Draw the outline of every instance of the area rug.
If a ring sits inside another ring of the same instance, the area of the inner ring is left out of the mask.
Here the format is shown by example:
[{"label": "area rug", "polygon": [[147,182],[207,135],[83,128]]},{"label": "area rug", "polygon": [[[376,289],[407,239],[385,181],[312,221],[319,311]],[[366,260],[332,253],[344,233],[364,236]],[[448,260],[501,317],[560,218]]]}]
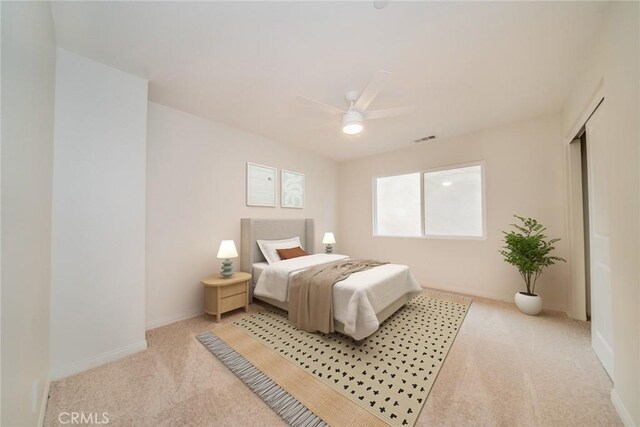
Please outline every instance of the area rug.
[{"label": "area rug", "polygon": [[347,425],[365,425],[369,427],[379,425],[408,426],[414,425],[432,386],[470,306],[472,298],[428,290],[413,299],[384,322],[374,334],[359,343],[341,334],[314,334],[298,330],[287,321],[286,312],[273,308],[246,316],[232,324],[223,325],[197,337],[203,344],[289,424],[294,426]]}]

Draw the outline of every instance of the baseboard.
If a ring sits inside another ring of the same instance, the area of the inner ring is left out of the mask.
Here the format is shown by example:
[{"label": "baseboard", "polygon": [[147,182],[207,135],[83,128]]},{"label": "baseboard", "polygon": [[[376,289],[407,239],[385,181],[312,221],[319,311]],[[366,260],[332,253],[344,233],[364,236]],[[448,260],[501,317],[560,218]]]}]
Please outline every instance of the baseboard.
[{"label": "baseboard", "polygon": [[146,323],[145,327],[147,331],[153,329],[168,325],[176,322],[193,318],[201,315],[205,312],[200,308],[198,309],[192,310],[181,314],[167,317],[162,319],[151,321]]},{"label": "baseboard", "polygon": [[101,354],[94,356],[75,362],[64,365],[58,368],[53,368],[51,376],[53,380],[58,380],[84,371],[122,358],[129,355],[134,354],[147,349],[147,343],[145,339],[126,346]]},{"label": "baseboard", "polygon": [[613,389],[610,394],[611,401],[613,405],[621,419],[623,423],[626,427],[636,427],[630,414],[627,410],[615,389]]},{"label": "baseboard", "polygon": [[[485,292],[481,290],[469,290],[468,288],[453,286],[434,284],[424,284],[423,287],[439,290],[463,294],[466,295],[491,299],[499,301],[508,302],[514,304],[514,298],[512,294],[506,298],[504,294],[491,292]],[[567,306],[557,306],[559,305],[545,303],[543,297],[543,309],[545,309],[567,313]]]},{"label": "baseboard", "polygon": [[37,426],[40,427],[44,426],[44,421],[48,400],[51,382],[50,378],[47,378],[43,392]]}]

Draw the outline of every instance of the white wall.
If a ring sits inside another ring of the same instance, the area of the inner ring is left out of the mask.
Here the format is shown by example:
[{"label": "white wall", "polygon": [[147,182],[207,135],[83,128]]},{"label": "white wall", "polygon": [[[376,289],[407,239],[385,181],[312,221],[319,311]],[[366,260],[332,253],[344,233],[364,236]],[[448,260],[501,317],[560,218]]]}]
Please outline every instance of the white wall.
[{"label": "white wall", "polygon": [[[336,223],[337,164],[299,149],[281,144],[155,103],[149,103],[148,128],[147,203],[147,328],[152,328],[203,312],[200,280],[203,276],[219,273],[221,263],[215,256],[221,239],[233,239],[240,253],[240,217],[272,218],[316,218],[316,250],[322,250],[321,241],[323,231],[333,231]],[[304,209],[246,207],[246,161],[306,173],[306,205]],[[234,262],[234,268],[238,269],[241,261],[238,257]]]},{"label": "white wall", "polygon": [[566,104],[563,123],[564,135],[568,138],[574,136],[567,133],[576,123],[599,86],[603,82],[604,99],[602,112],[608,138],[610,169],[609,183],[610,241],[614,347],[614,391],[611,397],[626,425],[640,425],[640,200],[640,4],[636,2],[615,2],[610,7],[608,15],[594,42],[592,53],[588,59],[581,75],[576,78],[572,93]]},{"label": "white wall", "polygon": [[49,331],[49,315],[51,272],[51,208],[54,108],[55,44],[50,2],[23,3],[17,2],[2,2],[2,71],[2,178],[2,256],[1,260],[2,268],[2,349],[1,360],[2,416],[0,424],[8,426],[37,425],[48,387]]},{"label": "white wall", "polygon": [[58,48],[56,83],[52,250],[51,366],[53,378],[65,376],[145,348],[144,324],[145,260],[145,180],[146,156],[147,81]]},{"label": "white wall", "polygon": [[[548,227],[548,235],[565,239],[566,231],[564,220],[563,163],[561,141],[561,122],[559,116],[548,116],[468,135],[425,143],[414,147],[341,163],[339,167],[339,233],[335,236],[345,253],[355,256],[376,258],[409,265],[416,278],[422,285],[498,299],[513,301],[513,295],[524,288],[523,281],[515,268],[505,263],[498,251],[502,244],[502,230],[507,230],[515,214],[536,218]],[[485,160],[485,179],[487,222],[487,240],[464,240],[382,237],[374,237],[372,231],[372,181],[375,176],[405,173],[478,160]],[[539,280],[536,290],[542,295],[546,307],[566,310],[567,301],[566,264],[550,267]],[[565,241],[560,241],[557,246],[559,256],[565,255]]]}]

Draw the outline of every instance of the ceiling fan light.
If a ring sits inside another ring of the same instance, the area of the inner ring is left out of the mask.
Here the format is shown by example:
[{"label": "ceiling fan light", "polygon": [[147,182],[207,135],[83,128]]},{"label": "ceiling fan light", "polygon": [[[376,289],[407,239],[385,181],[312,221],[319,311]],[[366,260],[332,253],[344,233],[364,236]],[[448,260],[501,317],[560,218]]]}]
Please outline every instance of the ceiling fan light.
[{"label": "ceiling fan light", "polygon": [[355,135],[360,133],[364,129],[363,125],[359,122],[350,122],[352,123],[347,123],[344,125],[342,130],[344,134],[351,135]]},{"label": "ceiling fan light", "polygon": [[360,133],[364,129],[363,124],[363,117],[362,113],[354,110],[350,110],[345,113],[343,119],[343,127],[342,132],[348,135],[355,135]]}]

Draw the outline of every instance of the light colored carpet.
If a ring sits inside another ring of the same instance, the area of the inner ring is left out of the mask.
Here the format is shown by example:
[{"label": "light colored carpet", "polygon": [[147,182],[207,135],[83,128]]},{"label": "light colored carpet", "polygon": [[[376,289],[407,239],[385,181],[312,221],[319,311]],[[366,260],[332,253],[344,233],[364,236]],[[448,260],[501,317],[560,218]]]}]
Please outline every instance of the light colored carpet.
[{"label": "light colored carpet", "polygon": [[[542,426],[613,426],[622,425],[609,399],[612,384],[590,347],[589,323],[569,320],[561,313],[545,312],[539,317],[526,316],[518,312],[514,305],[475,297],[472,305],[417,421],[418,426],[488,425],[505,426],[523,425]],[[194,338],[197,334],[214,328],[218,325],[206,315],[147,332],[148,350],[52,384],[45,420],[45,426],[56,426],[60,412],[109,413],[109,425],[138,426],[187,425],[194,426],[283,426],[282,420]],[[224,323],[243,317],[243,310],[222,317]],[[251,312],[262,308],[253,303]]]}]

